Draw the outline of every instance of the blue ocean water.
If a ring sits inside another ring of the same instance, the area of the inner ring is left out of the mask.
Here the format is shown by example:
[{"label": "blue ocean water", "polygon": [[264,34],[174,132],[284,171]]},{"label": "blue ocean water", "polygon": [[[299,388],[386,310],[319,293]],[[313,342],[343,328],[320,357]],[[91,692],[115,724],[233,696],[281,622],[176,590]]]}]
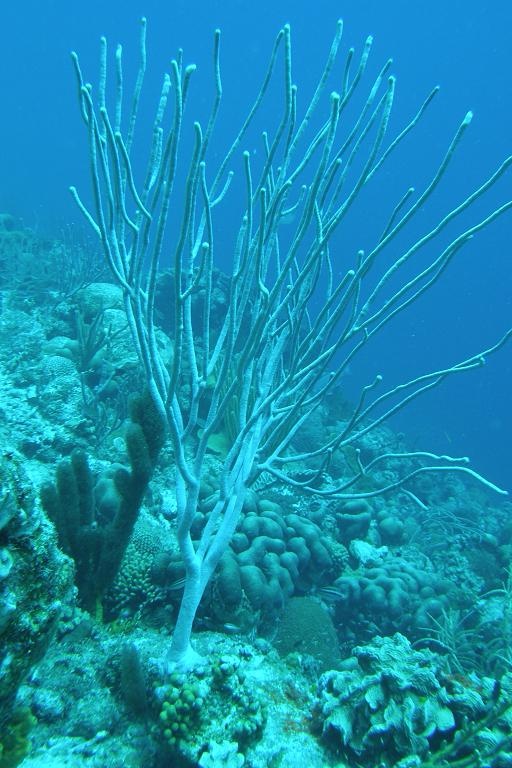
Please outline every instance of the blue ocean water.
[{"label": "blue ocean water", "polygon": [[[284,21],[292,24],[295,79],[305,100],[312,91],[328,51],[338,16],[345,20],[345,45],[360,49],[368,32],[376,37],[369,71],[375,74],[388,56],[393,56],[398,88],[392,126],[396,132],[408,121],[433,85],[442,85],[440,93],[417,131],[407,140],[383,178],[398,189],[427,183],[464,114],[471,108],[476,115],[444,182],[419,219],[432,224],[482,182],[512,150],[511,54],[507,33],[512,21],[512,6],[504,0],[488,3],[466,0],[411,2],[406,0],[334,2],[215,0],[201,2],[145,0],[72,2],[35,1],[3,4],[0,37],[0,92],[3,100],[0,127],[0,209],[21,218],[26,225],[50,233],[79,218],[68,191],[70,183],[88,191],[87,150],[69,52],[77,49],[87,79],[98,78],[98,37],[105,34],[111,45],[123,42],[127,79],[135,72],[139,18],[148,17],[148,50],[147,101],[142,104],[141,122],[149,124],[162,73],[182,46],[185,60],[198,64],[194,108],[203,119],[211,102],[211,46],[213,29],[221,27],[225,103],[219,125],[219,152],[227,144],[232,127],[241,120],[261,79],[274,37]],[[392,325],[352,368],[346,379],[347,393],[355,396],[363,384],[381,372],[390,383],[451,364],[493,344],[512,323],[512,274],[510,269],[512,214],[507,214],[465,247],[433,290]],[[510,463],[512,348],[510,344],[489,360],[485,368],[451,379],[395,418],[392,425],[405,433],[413,447],[472,457],[473,466],[494,482],[512,490]],[[379,225],[382,200],[376,191],[354,222],[350,238],[357,247],[366,247],[367,230]],[[510,173],[464,221],[476,221],[511,196]],[[270,120],[274,116],[273,104],[266,104]],[[276,93],[275,112],[282,108]]]}]

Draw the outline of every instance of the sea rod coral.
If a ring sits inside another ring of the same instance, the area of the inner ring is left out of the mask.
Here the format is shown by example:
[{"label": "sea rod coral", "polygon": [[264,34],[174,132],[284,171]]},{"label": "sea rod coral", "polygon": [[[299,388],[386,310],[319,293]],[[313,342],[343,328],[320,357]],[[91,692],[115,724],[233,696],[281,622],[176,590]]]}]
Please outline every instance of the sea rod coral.
[{"label": "sea rod coral", "polygon": [[[279,32],[259,91],[225,153],[216,142],[215,128],[223,96],[220,63],[220,31],[215,32],[213,51],[213,105],[205,123],[187,120],[195,66],[185,66],[181,51],[164,78],[147,147],[147,170],[139,179],[140,156],[134,164],[134,139],[146,66],[146,20],[142,20],[139,69],[130,108],[125,115],[122,50],[117,47],[114,104],[107,108],[107,43],[102,39],[99,92],[85,82],[77,55],[73,54],[81,110],[88,134],[93,199],[89,206],[73,186],[73,197],[100,240],[114,278],[123,291],[126,314],[151,395],[167,423],[174,453],[177,506],[177,534],[186,572],[184,594],[169,653],[168,666],[186,668],[196,661],[190,640],[194,616],[205,589],[236,528],[247,490],[262,476],[320,495],[347,499],[393,491],[423,472],[461,471],[497,490],[467,466],[467,460],[423,452],[378,455],[365,463],[357,451],[354,475],[330,481],[328,472],[333,454],[350,446],[403,407],[450,376],[475,368],[509,339],[512,329],[488,348],[445,368],[425,373],[386,390],[380,375],[363,387],[348,420],[323,444],[294,450],[294,438],[373,337],[434,285],[450,262],[474,235],[512,208],[511,199],[469,225],[462,215],[506,173],[512,161],[510,156],[476,189],[424,230],[417,216],[441,181],[473,118],[467,112],[428,182],[419,192],[411,187],[391,203],[384,192],[373,215],[381,222],[381,233],[367,250],[353,249],[344,238],[350,214],[368,187],[377,188],[397,151],[429,109],[438,89],[433,89],[408,124],[391,136],[390,122],[396,87],[389,60],[365,87],[372,38],[367,39],[359,57],[349,48],[340,66],[343,23],[338,21],[334,40],[312,96],[304,101],[292,73],[292,45],[289,25]],[[233,187],[244,212],[237,218],[237,204],[229,214],[233,245],[226,312],[219,324],[212,310],[219,212],[228,204]],[[198,540],[191,535],[210,439],[229,420],[231,439],[222,459],[215,504]],[[164,362],[158,342],[155,300],[159,275],[166,259],[173,268],[174,355],[170,368]],[[403,459],[403,471],[377,487],[358,490],[357,481],[385,469],[390,458],[396,466]],[[280,81],[282,85],[282,111],[275,130],[264,130],[276,110],[265,109]],[[263,152],[253,153],[253,133],[261,136]]]}]

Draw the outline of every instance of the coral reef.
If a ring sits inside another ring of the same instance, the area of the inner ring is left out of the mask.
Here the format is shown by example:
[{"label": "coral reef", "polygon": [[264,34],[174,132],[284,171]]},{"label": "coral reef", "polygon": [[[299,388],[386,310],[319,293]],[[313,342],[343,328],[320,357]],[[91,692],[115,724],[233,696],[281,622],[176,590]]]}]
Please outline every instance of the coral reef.
[{"label": "coral reef", "polygon": [[[195,629],[203,662],[190,676],[166,676],[155,659],[165,655],[183,586],[183,567],[177,556],[173,453],[161,451],[164,429],[146,397],[128,401],[141,383],[122,308],[122,292],[80,263],[69,279],[28,269],[40,260],[56,265],[69,261],[65,243],[39,238],[7,216],[0,218],[0,260],[5,267],[0,324],[0,390],[4,449],[0,465],[0,766],[72,768],[159,768],[163,765],[294,768],[301,763],[309,768],[477,766],[496,768],[512,765],[510,703],[512,695],[512,545],[511,508],[453,477],[415,479],[409,494],[402,490],[369,500],[316,500],[263,475],[248,493],[239,525],[199,608]],[[193,536],[198,540],[218,496],[221,461],[233,439],[236,401],[209,440]],[[331,484],[381,453],[401,451],[400,437],[381,427],[352,446],[336,450],[319,483]],[[320,406],[308,426],[296,433],[292,447],[303,451],[342,432],[352,412],[341,389]],[[213,331],[221,327],[229,294],[229,280],[214,270]],[[353,490],[371,490],[397,478],[392,462],[383,470],[360,477]],[[165,330],[172,334],[174,319],[162,297],[173,283],[173,273],[165,274],[158,299]],[[157,342],[171,361],[171,338],[158,329]],[[297,481],[314,463],[293,468]],[[40,509],[36,493],[43,487],[44,510]],[[211,394],[216,371],[205,385]]]},{"label": "coral reef", "polygon": [[37,505],[35,493],[30,481],[23,471],[23,463],[20,455],[13,451],[5,451],[0,458],[0,730],[11,717],[18,689],[33,667],[43,656],[53,636],[64,603],[69,600],[72,592],[72,569],[70,561],[58,548],[55,532]]},{"label": "coral reef", "polygon": [[309,597],[293,597],[287,603],[278,624],[273,643],[279,653],[284,655],[292,653],[309,656],[313,659],[320,671],[339,668],[341,660],[338,640],[335,627],[330,615],[324,606],[316,599]]},{"label": "coral reef", "polygon": [[306,593],[314,587],[329,583],[338,571],[337,549],[316,523],[298,514],[287,514],[281,506],[271,501],[255,498],[253,510],[249,509],[242,518],[226,554],[222,557],[213,585],[213,596],[210,609],[219,621],[230,622],[248,628],[258,622],[271,623],[293,595]]},{"label": "coral reef", "polygon": [[[498,743],[505,751],[512,745],[512,679],[503,682],[503,693],[500,700],[501,687],[491,678],[462,678],[445,674],[441,660],[429,651],[415,652],[404,636],[397,634],[390,638],[377,638],[367,645],[354,648],[351,664],[347,663],[346,670],[327,672],[320,680],[317,713],[324,739],[346,765],[401,767],[422,765],[440,749],[445,757],[459,758],[477,750],[483,759],[485,755],[496,756]],[[488,764],[494,766],[509,764],[490,760]]]},{"label": "coral reef", "polygon": [[61,546],[73,559],[76,565],[76,579],[83,606],[93,611],[116,576],[135,524],[159,452],[164,440],[165,429],[148,395],[132,399],[131,421],[127,427],[125,436],[130,468],[115,466],[111,475],[105,474],[95,480],[84,452],[75,449],[70,459],[58,463],[56,484],[48,483],[41,488],[41,501],[49,516],[56,526]]},{"label": "coral reef", "polygon": [[359,540],[354,540],[349,547],[355,567],[346,569],[326,593],[326,599],[332,602],[336,622],[343,630],[347,638],[369,636],[377,634],[393,634],[398,630],[413,638],[420,636],[449,605],[454,596],[455,590],[448,581],[436,574],[425,558],[418,558],[414,552],[395,554],[386,547],[378,548]]}]

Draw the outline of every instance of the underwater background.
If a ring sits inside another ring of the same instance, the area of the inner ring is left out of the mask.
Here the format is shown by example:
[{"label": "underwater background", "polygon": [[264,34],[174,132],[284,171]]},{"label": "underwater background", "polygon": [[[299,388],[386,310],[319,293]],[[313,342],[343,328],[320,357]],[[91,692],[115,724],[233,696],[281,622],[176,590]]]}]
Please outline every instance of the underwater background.
[{"label": "underwater background", "polygon": [[[159,76],[179,47],[183,47],[185,61],[197,64],[207,103],[211,92],[211,47],[214,28],[222,28],[224,101],[221,126],[228,134],[232,119],[241,117],[261,78],[272,41],[284,22],[292,24],[295,78],[304,89],[311,87],[322,66],[338,17],[345,20],[345,45],[361,46],[368,33],[374,35],[374,68],[391,55],[398,82],[393,119],[398,126],[408,119],[431,88],[438,83],[442,89],[423,133],[407,145],[394,163],[416,169],[406,182],[419,184],[442,154],[456,126],[469,108],[476,114],[446,185],[435,194],[437,211],[478,182],[509,153],[512,124],[510,97],[510,58],[507,34],[512,12],[508,2],[425,1],[295,2],[158,2],[45,2],[3,3],[1,33],[3,65],[0,74],[4,118],[0,126],[0,153],[3,183],[0,190],[0,210],[7,211],[48,234],[79,217],[67,190],[71,184],[85,190],[88,180],[85,141],[76,104],[76,86],[68,52],[78,50],[86,72],[97,73],[100,35],[105,35],[112,46],[122,41],[127,65],[136,66],[137,22],[144,15],[148,17],[150,74],[147,78],[147,120],[152,118],[151,86],[159,88]],[[380,341],[378,368],[391,381],[412,371],[429,370],[489,345],[510,326],[512,277],[508,259],[510,240],[505,218],[480,235],[452,265],[442,281],[410,311],[405,323],[398,323]],[[447,382],[397,419],[396,426],[420,444],[454,455],[469,455],[475,466],[495,482],[510,489],[510,453],[511,411],[508,397],[511,353],[503,349],[485,369]],[[353,389],[358,392],[359,374],[353,370]]]},{"label": "underwater background", "polygon": [[[311,94],[320,75],[339,17],[345,21],[343,45],[360,51],[368,33],[375,37],[368,71],[374,76],[390,55],[398,82],[390,133],[408,123],[434,84],[442,89],[411,138],[401,146],[377,191],[367,193],[351,220],[346,242],[359,249],[383,227],[375,218],[381,196],[395,199],[407,185],[426,185],[468,108],[475,115],[444,181],[415,222],[419,232],[475,189],[512,152],[511,5],[508,1],[300,0],[110,1],[3,2],[0,27],[0,293],[0,408],[2,437],[0,527],[0,768],[51,766],[228,766],[306,768],[365,766],[512,766],[512,507],[509,501],[465,477],[428,478],[413,488],[425,506],[399,493],[377,500],[325,504],[277,489],[250,495],[234,545],[214,579],[197,621],[198,645],[210,663],[193,675],[166,677],[160,669],[184,582],[175,542],[172,460],[152,419],[115,293],[99,251],[67,189],[74,184],[89,202],[89,157],[70,51],[78,51],[85,78],[98,82],[99,37],[123,46],[126,83],[136,77],[140,17],[148,19],[148,67],[136,134],[150,131],[163,73],[179,49],[198,67],[189,110],[204,120],[212,103],[212,32],[220,27],[224,99],[212,147],[222,155],[260,84],[275,36],[284,23],[291,23],[294,78],[303,94]],[[345,406],[379,373],[388,385],[447,366],[495,343],[512,325],[511,212],[478,234],[455,258],[440,280],[364,350],[342,379],[343,402],[330,401],[303,440],[308,445],[346,416]],[[363,450],[408,448],[471,458],[471,468],[512,494],[510,382],[512,378],[512,346],[509,342],[478,369],[449,379],[392,418]],[[82,515],[90,515],[100,533],[119,511],[133,522],[112,545],[112,562],[96,564]],[[217,219],[217,268],[230,272],[235,202],[222,207]],[[511,198],[509,173],[461,220],[468,226]],[[264,552],[299,558],[300,568],[281,565],[278,578],[264,571]],[[205,520],[215,488],[215,456],[200,499]],[[271,124],[282,107],[282,97],[271,92],[263,112]],[[131,440],[141,440],[152,461],[141,469]],[[244,568],[261,569],[260,589],[243,581]],[[45,261],[62,269],[57,281],[45,268]],[[116,473],[122,464],[127,491],[121,491]],[[340,472],[356,460],[348,454],[339,461]],[[63,519],[74,508],[82,522]]]}]

